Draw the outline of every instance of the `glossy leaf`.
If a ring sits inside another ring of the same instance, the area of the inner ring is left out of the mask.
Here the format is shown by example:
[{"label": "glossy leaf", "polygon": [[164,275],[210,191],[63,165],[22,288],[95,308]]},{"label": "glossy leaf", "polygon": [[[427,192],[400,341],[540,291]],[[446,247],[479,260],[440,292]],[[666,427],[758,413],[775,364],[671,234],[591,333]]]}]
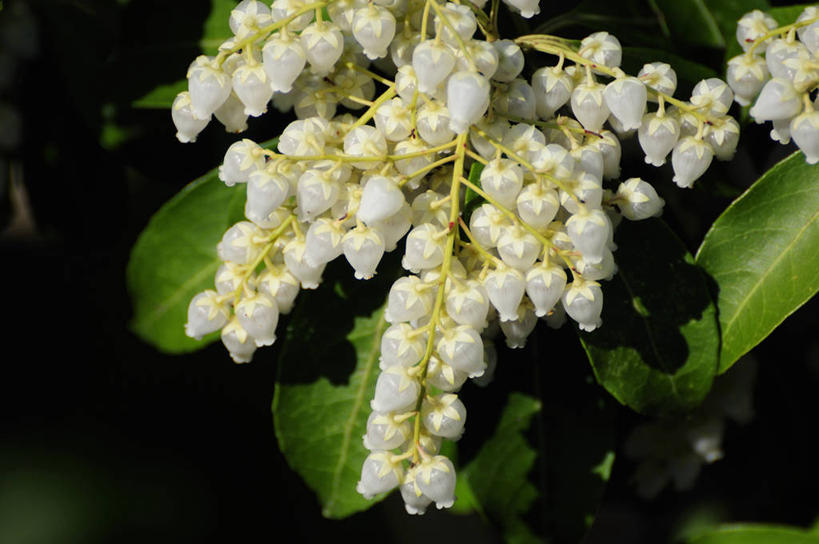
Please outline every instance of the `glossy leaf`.
[{"label": "glossy leaf", "polygon": [[816,3],[804,3],[800,4],[787,6],[780,6],[764,10],[769,14],[782,26],[793,23],[801,15],[805,8],[813,6],[816,6]]},{"label": "glossy leaf", "polygon": [[133,247],[127,270],[127,281],[134,312],[130,328],[141,338],[163,352],[183,354],[203,347],[219,337],[217,332],[200,341],[186,337],[184,329],[189,301],[197,293],[213,287],[214,275],[221,263],[216,252],[216,246],[227,228],[244,217],[245,185],[228,188],[218,178],[215,169],[187,186],[170,200],[153,216]]},{"label": "glossy leaf", "polygon": [[720,48],[726,44],[716,18],[709,7],[709,3],[704,0],[655,0],[659,14],[668,26],[673,41],[678,40],[693,45]]},{"label": "glossy leaf", "polygon": [[143,96],[133,102],[132,106],[136,108],[157,109],[163,109],[171,107],[176,96],[181,92],[186,91],[188,87],[186,79],[182,79],[172,83],[159,85]]},{"label": "glossy leaf", "polygon": [[706,235],[697,255],[697,263],[714,279],[722,339],[720,372],[724,372],[741,356],[765,338],[774,328],[815,294],[819,288],[819,226],[819,194],[816,184],[819,179],[819,166],[806,164],[802,153],[798,152],[774,166],[720,216]]},{"label": "glossy leaf", "polygon": [[503,412],[493,434],[485,441],[476,455],[459,473],[454,511],[459,512],[476,511],[501,530],[507,542],[530,542],[537,535],[556,542],[579,542],[592,524],[608,481],[614,460],[614,406],[593,380],[588,369],[582,366],[544,365],[535,333],[530,339],[534,365],[537,398],[516,392],[509,395]]},{"label": "glossy leaf", "polygon": [[[463,216],[466,221],[468,220],[474,210],[485,202],[475,191],[467,187],[465,192],[464,203]],[[481,187],[480,178],[481,173],[484,167],[482,163],[476,162],[471,165],[468,177],[469,181],[479,187]]]},{"label": "glossy leaf", "polygon": [[471,504],[489,519],[500,526],[508,539],[518,542],[539,542],[520,517],[528,511],[538,494],[537,488],[526,479],[535,464],[537,454],[524,437],[530,426],[532,419],[541,409],[541,402],[534,398],[520,393],[511,393],[493,436],[484,443],[474,459],[458,472],[457,500]]},{"label": "glossy leaf", "polygon": [[[190,299],[199,292],[213,287],[214,275],[221,263],[215,247],[229,226],[244,219],[246,187],[242,184],[228,188],[218,178],[218,169],[213,169],[184,188],[156,212],[140,235],[132,250],[127,269],[127,283],[133,306],[134,313],[130,326],[138,336],[158,349],[170,353],[184,353],[199,349],[218,338],[217,332],[197,341],[186,336],[184,330]],[[272,148],[277,144],[275,139],[260,144],[266,148]]]},{"label": "glossy leaf", "polygon": [[581,333],[580,337],[598,380],[617,400],[639,412],[647,414],[667,414],[685,412],[697,406],[709,391],[718,363],[719,338],[715,307],[709,294],[704,276],[682,244],[664,223],[656,218],[638,222],[625,221],[618,228],[615,238],[619,248],[615,255],[619,270],[611,281],[603,283],[603,326],[590,333]]},{"label": "glossy leaf", "polygon": [[819,544],[819,534],[796,528],[784,526],[753,524],[729,524],[699,534],[688,540],[688,544],[815,544]]},{"label": "glossy leaf", "polygon": [[341,259],[332,264],[325,273],[325,282],[317,291],[304,291],[283,336],[272,410],[276,434],[280,449],[290,465],[317,495],[325,517],[342,518],[370,507],[374,502],[363,498],[356,490],[363,462],[369,453],[362,444],[379,367],[380,336],[388,325],[383,317],[383,307],[376,307],[386,296],[395,267],[382,263],[375,279],[367,281],[355,280],[347,263]]}]

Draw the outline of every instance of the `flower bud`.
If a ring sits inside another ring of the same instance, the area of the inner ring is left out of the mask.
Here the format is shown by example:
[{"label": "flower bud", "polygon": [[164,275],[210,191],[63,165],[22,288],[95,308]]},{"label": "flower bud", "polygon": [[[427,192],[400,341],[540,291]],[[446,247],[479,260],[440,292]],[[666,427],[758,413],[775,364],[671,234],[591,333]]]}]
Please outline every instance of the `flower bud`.
[{"label": "flower bud", "polygon": [[601,64],[610,68],[616,68],[620,66],[622,55],[622,48],[618,39],[614,36],[606,32],[597,32],[588,36],[581,41],[580,48],[578,52],[581,56],[588,58],[597,64]]},{"label": "flower bud", "polygon": [[619,185],[616,195],[617,205],[624,217],[631,220],[640,220],[660,215],[664,204],[664,200],[658,196],[654,188],[649,184],[639,178],[630,178]]},{"label": "flower bud", "polygon": [[447,84],[447,101],[446,105],[450,115],[449,128],[457,134],[461,134],[482,118],[489,106],[489,82],[477,72],[461,71],[451,75]]},{"label": "flower bud", "polygon": [[276,339],[275,331],[278,323],[279,313],[275,301],[265,294],[256,294],[256,295],[242,298],[235,308],[236,317],[241,325],[254,339],[257,347],[272,345]]},{"label": "flower bud", "polygon": [[769,77],[769,72],[764,58],[759,56],[750,56],[743,54],[732,58],[728,61],[726,77],[727,81],[734,93],[734,100],[743,107],[749,105],[759,92],[766,81]]},{"label": "flower bud", "polygon": [[604,85],[594,82],[591,83],[585,82],[579,85],[573,90],[571,98],[571,108],[576,118],[583,126],[587,130],[595,132],[599,132],[610,113],[609,109],[605,102],[603,97]]},{"label": "flower bud", "polygon": [[190,70],[188,78],[188,87],[191,103],[191,109],[195,117],[202,119],[209,119],[214,112],[226,101],[231,92],[231,78],[225,73],[209,63],[197,65]]},{"label": "flower bud", "polygon": [[506,267],[501,267],[488,273],[484,281],[484,285],[492,305],[497,309],[501,321],[513,320],[517,318],[517,310],[525,291],[525,281],[523,275],[518,271],[512,268]]},{"label": "flower bud", "polygon": [[272,268],[268,267],[265,271],[261,273],[257,281],[259,291],[266,294],[275,300],[280,314],[288,314],[292,309],[295,299],[299,292],[300,286],[299,280],[288,270],[286,266],[279,265]]},{"label": "flower bud", "polygon": [[504,334],[506,345],[511,349],[520,349],[525,347],[527,338],[534,329],[537,323],[537,319],[533,312],[527,304],[521,304],[518,310],[517,318],[515,320],[503,321],[499,324]]},{"label": "flower bud", "polygon": [[486,324],[487,315],[489,310],[489,299],[483,286],[475,280],[453,282],[448,280],[448,289],[445,301],[447,312],[451,318],[461,325],[466,325],[480,331]]},{"label": "flower bud", "polygon": [[382,369],[395,365],[406,367],[413,366],[422,359],[426,346],[426,334],[418,334],[414,328],[407,323],[395,323],[388,328],[381,337],[380,364]]},{"label": "flower bud", "polygon": [[371,60],[386,56],[390,43],[395,35],[396,21],[392,13],[383,7],[371,3],[366,6],[356,10],[352,25],[353,35],[358,43],[363,47],[365,55]]},{"label": "flower bud", "polygon": [[522,72],[525,61],[520,47],[511,40],[496,40],[491,42],[498,54],[498,68],[492,76],[493,80],[501,82],[509,82],[515,79]]},{"label": "flower bud", "polygon": [[782,120],[792,118],[802,110],[801,96],[796,91],[789,80],[778,78],[773,78],[764,85],[754,105],[750,110],[751,116],[758,122]]},{"label": "flower bud", "polygon": [[454,494],[456,477],[454,467],[448,458],[438,455],[430,459],[424,459],[419,467],[415,477],[415,483],[422,493],[436,503],[438,509],[451,507],[455,500]]},{"label": "flower bud", "polygon": [[229,310],[219,300],[217,291],[207,290],[194,296],[189,305],[188,310],[188,318],[185,328],[186,335],[197,340],[201,340],[206,335],[221,329],[228,322],[229,314]]},{"label": "flower bud", "polygon": [[356,279],[370,279],[375,273],[377,267],[384,253],[384,241],[378,231],[362,225],[356,227],[345,234],[342,243],[345,257],[354,269]]},{"label": "flower bud", "polygon": [[245,114],[253,117],[257,117],[263,114],[267,111],[267,104],[272,97],[273,93],[269,79],[261,64],[246,64],[236,69],[233,75],[233,90],[238,97],[245,106],[244,111]]},{"label": "flower bud", "polygon": [[236,363],[248,363],[252,358],[257,348],[254,339],[241,325],[235,316],[222,328],[221,337],[223,344],[229,352],[231,359]]},{"label": "flower bud", "polygon": [[581,252],[585,260],[594,263],[600,261],[605,247],[612,229],[610,221],[604,212],[598,209],[590,210],[582,206],[578,212],[571,216],[566,223],[567,232],[575,248]]},{"label": "flower bud", "polygon": [[568,315],[577,322],[581,330],[591,332],[602,324],[600,314],[602,310],[603,295],[598,282],[588,281],[578,277],[569,285],[562,296],[562,304]]},{"label": "flower bud", "polygon": [[208,124],[210,120],[210,116],[200,119],[194,115],[191,105],[190,94],[186,91],[177,95],[174,101],[171,109],[172,119],[177,130],[176,136],[179,141],[183,143],[190,143],[195,142],[198,135]]},{"label": "flower bud", "polygon": [[427,40],[418,45],[413,52],[413,58],[412,65],[417,79],[420,92],[428,94],[434,93],[439,84],[446,80],[455,65],[455,58],[448,46],[443,43],[432,40]]},{"label": "flower bud", "polygon": [[279,32],[273,35],[262,49],[263,65],[273,91],[281,93],[290,92],[293,84],[302,72],[307,60],[306,53],[296,37],[288,33]]},{"label": "flower bud", "polygon": [[624,130],[636,129],[640,127],[643,115],[646,109],[647,93],[645,86],[638,78],[628,77],[614,80],[605,87],[604,96],[605,104],[611,112],[621,123]]},{"label": "flower bud", "polygon": [[669,64],[660,62],[652,62],[644,65],[638,74],[638,78],[648,87],[658,92],[669,95],[673,95],[676,89],[677,83],[677,77],[675,72]]},{"label": "flower bud", "polygon": [[482,341],[477,331],[469,326],[461,325],[456,327],[444,330],[436,347],[437,353],[444,362],[452,367],[465,373],[470,377],[476,377],[482,375],[485,369],[485,364],[483,360],[483,350]]},{"label": "flower bud", "polygon": [[227,186],[232,186],[237,183],[246,183],[253,172],[263,169],[265,163],[265,159],[263,151],[260,146],[251,140],[244,139],[231,145],[225,154],[223,164],[219,167],[218,172],[219,179],[223,181]]},{"label": "flower bud", "polygon": [[412,428],[410,420],[397,421],[392,413],[372,412],[368,418],[366,426],[366,433],[363,437],[364,446],[369,450],[391,450],[399,447],[405,442],[412,437]]},{"label": "flower bud", "polygon": [[432,292],[424,282],[415,275],[400,278],[392,285],[388,297],[388,303],[386,311],[386,318],[388,322],[395,323],[413,321],[431,313],[434,301],[434,296]]},{"label": "flower bud", "polygon": [[675,147],[680,135],[680,129],[679,122],[670,115],[659,116],[656,112],[646,114],[638,130],[638,140],[645,154],[645,163],[658,167],[665,164],[667,155]]},{"label": "flower bud", "polygon": [[703,141],[692,136],[688,136],[680,140],[673,149],[672,156],[672,165],[675,174],[673,180],[680,188],[690,188],[693,184],[708,168],[712,160],[714,153],[710,145]]},{"label": "flower bud", "polygon": [[319,21],[311,24],[304,29],[300,35],[300,41],[313,73],[319,76],[325,76],[330,73],[343,52],[344,43],[342,34],[336,25],[325,21]]},{"label": "flower bud", "polygon": [[416,380],[407,374],[407,369],[398,365],[387,368],[380,374],[376,382],[375,395],[370,404],[373,410],[381,412],[401,412],[413,408],[420,392],[420,386]]},{"label": "flower bud", "polygon": [[562,70],[555,67],[544,67],[534,72],[531,83],[533,89],[535,93],[537,115],[542,119],[550,119],[556,111],[568,102],[571,96],[574,86],[572,79]]},{"label": "flower bud", "polygon": [[248,221],[240,221],[229,228],[224,234],[217,246],[217,252],[221,260],[239,264],[248,264],[254,261],[261,249],[261,244],[259,239],[264,236],[264,232],[256,225]]},{"label": "flower bud", "polygon": [[529,298],[535,306],[535,316],[542,317],[549,313],[560,299],[566,285],[567,279],[565,271],[559,267],[547,262],[541,262],[527,272],[526,279],[526,292]]},{"label": "flower bud", "polygon": [[400,463],[393,463],[391,460],[392,454],[387,451],[374,451],[366,458],[362,467],[361,477],[356,486],[356,491],[361,494],[367,499],[371,499],[376,495],[387,492],[398,486],[403,478],[403,469]]},{"label": "flower bud", "polygon": [[[736,37],[738,42],[744,51],[748,51],[754,44],[756,40],[760,38],[778,26],[775,19],[759,10],[753,10],[740,18],[737,24]],[[767,42],[762,42],[754,49],[758,53],[763,53],[767,46]]]},{"label": "flower bud", "polygon": [[302,289],[316,289],[320,283],[322,274],[327,263],[325,263],[314,266],[306,260],[306,245],[304,241],[296,238],[287,243],[283,251],[285,262],[290,273],[300,281]]},{"label": "flower bud", "polygon": [[819,160],[819,111],[807,111],[797,116],[791,121],[790,128],[790,132],[794,141],[805,156],[808,164],[816,164]]}]

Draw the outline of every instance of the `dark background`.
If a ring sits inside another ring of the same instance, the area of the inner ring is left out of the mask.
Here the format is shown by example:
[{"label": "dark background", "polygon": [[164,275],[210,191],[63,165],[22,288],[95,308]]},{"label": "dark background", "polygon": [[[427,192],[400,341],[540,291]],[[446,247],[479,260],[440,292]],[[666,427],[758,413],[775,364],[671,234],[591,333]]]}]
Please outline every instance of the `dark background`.
[{"label": "dark background", "polygon": [[[217,165],[231,140],[213,123],[193,146],[177,143],[168,111],[135,109],[129,104],[155,86],[178,79],[198,52],[195,45],[210,6],[208,1],[31,1],[21,10],[21,1],[5,1],[0,16],[0,134],[0,268],[4,319],[0,385],[0,543],[273,541],[291,531],[297,540],[376,538],[390,543],[459,537],[472,542],[496,542],[500,538],[477,517],[458,517],[434,511],[419,519],[406,516],[396,495],[360,515],[341,521],[324,520],[314,497],[277,451],[270,411],[277,349],[261,350],[251,365],[233,365],[219,344],[188,356],[166,356],[137,339],[127,328],[131,312],[124,272],[131,246],[153,212],[186,183]],[[819,511],[814,493],[819,483],[813,446],[819,377],[819,345],[816,338],[817,302],[803,307],[753,352],[759,366],[754,406],[757,416],[748,426],[728,425],[725,440],[726,459],[704,469],[693,492],[664,492],[652,503],[637,498],[628,482],[635,465],[620,455],[589,542],[666,542],[691,519],[763,521],[810,525]],[[670,168],[652,170],[644,166],[634,141],[625,144],[623,171],[652,180],[668,204],[664,216],[693,252],[710,224],[727,204],[771,165],[791,151],[768,140],[769,126],[745,127],[740,150],[731,165],[715,164],[693,191],[680,191],[670,182]],[[497,419],[499,390],[531,381],[533,365],[541,365],[537,380],[572,384],[584,379],[588,366],[570,328],[555,332],[540,325],[534,345],[514,353],[502,348],[497,383],[485,391],[468,386],[464,393],[472,425],[461,452],[467,459]],[[252,122],[248,137],[262,141],[278,133],[285,119],[273,113]],[[673,46],[679,53],[719,69],[722,52]],[[641,418],[625,409],[618,409],[616,429],[621,439]],[[589,30],[570,25],[559,32],[580,38]],[[658,32],[648,12],[639,32]],[[544,9],[543,19],[571,7]],[[640,2],[626,2],[631,10],[642,10]],[[19,139],[13,138],[15,121],[20,127]]]}]

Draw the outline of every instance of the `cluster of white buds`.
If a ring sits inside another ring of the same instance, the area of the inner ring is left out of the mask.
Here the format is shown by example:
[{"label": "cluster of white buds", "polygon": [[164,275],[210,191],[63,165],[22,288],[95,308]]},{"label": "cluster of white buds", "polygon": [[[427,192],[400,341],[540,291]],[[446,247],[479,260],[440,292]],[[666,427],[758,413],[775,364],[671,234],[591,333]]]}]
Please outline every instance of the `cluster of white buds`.
[{"label": "cluster of white buds", "polygon": [[[497,39],[495,23],[477,5],[418,0],[364,2],[360,0],[276,0],[271,7],[253,0],[245,0],[230,14],[234,37],[223,44],[216,58],[199,57],[189,69],[189,91],[179,95],[172,111],[180,141],[193,141],[214,114],[230,130],[243,130],[247,116],[262,113],[270,100],[282,111],[292,107],[297,118],[282,131],[276,153],[246,139],[232,144],[218,173],[225,184],[247,183],[246,220],[231,226],[217,246],[222,261],[213,289],[196,295],[189,306],[188,335],[198,338],[221,329],[223,342],[236,362],[248,362],[257,347],[273,343],[278,316],[289,311],[300,288],[317,288],[327,262],[344,255],[359,279],[372,278],[384,253],[395,249],[406,234],[402,264],[410,274],[395,281],[389,292],[385,316],[390,325],[381,339],[381,367],[364,442],[369,451],[357,490],[368,498],[400,486],[408,513],[422,513],[431,502],[444,509],[454,502],[455,468],[439,451],[442,439],[456,440],[463,434],[467,411],[456,394],[469,377],[482,386],[490,381],[497,357],[493,341],[501,332],[510,348],[521,348],[541,317],[557,328],[569,317],[587,332],[600,326],[603,296],[599,282],[615,275],[613,231],[621,219],[638,220],[660,215],[664,203],[650,184],[635,177],[618,184],[621,147],[616,133],[602,127],[607,120],[620,135],[638,131],[649,162],[660,165],[670,152],[679,185],[689,186],[707,167],[713,155],[727,159],[737,142],[725,113],[733,98],[726,84],[714,79],[699,83],[689,104],[672,98],[677,78],[668,64],[648,63],[636,78],[619,71],[621,48],[617,39],[606,33],[592,34],[576,50],[558,37],[528,36],[515,41]],[[521,78],[524,62],[521,44],[558,56],[558,65],[536,71],[530,80]],[[508,0],[524,17],[537,12],[536,1]],[[465,218],[467,189],[485,201]],[[657,112],[645,113],[649,98],[658,102]],[[607,86],[597,82],[598,76],[614,78]],[[480,171],[479,180],[466,174]]]},{"label": "cluster of white buds", "polygon": [[816,164],[819,160],[819,97],[816,92],[819,87],[819,6],[806,7],[794,23],[779,27],[775,19],[759,10],[752,11],[741,18],[737,26],[737,39],[745,52],[728,61],[727,80],[735,94],[734,100],[742,106],[753,104],[749,113],[757,123],[772,122],[771,138],[784,145],[793,140],[803,152],[809,164]]},{"label": "cluster of white buds", "polygon": [[717,378],[712,389],[700,407],[682,418],[674,418],[643,423],[633,429],[625,443],[625,454],[639,463],[632,478],[639,496],[648,499],[655,498],[669,483],[677,491],[684,491],[692,488],[704,464],[711,464],[723,458],[722,444],[726,423],[731,420],[741,425],[749,423],[754,416],[753,397],[757,366],[755,359],[747,357],[738,362],[728,373]]},{"label": "cluster of white buds", "polygon": [[[664,165],[670,153],[675,184],[688,189],[708,168],[714,158],[726,161],[733,157],[739,140],[739,124],[727,113],[734,98],[730,87],[717,77],[700,81],[694,88],[688,102],[672,97],[677,85],[677,75],[670,65],[659,62],[646,63],[636,76],[628,76],[620,68],[622,53],[618,39],[605,32],[597,32],[582,40],[579,50],[575,53],[560,39],[550,36],[522,36],[517,43],[560,57],[557,66],[542,68],[534,73],[531,84],[536,100],[535,114],[542,120],[548,121],[560,107],[568,104],[576,121],[558,115],[556,122],[558,129],[583,126],[587,133],[597,133],[603,137],[598,146],[605,146],[606,140],[618,145],[612,133],[601,129],[607,121],[620,138],[629,137],[636,132],[647,163],[656,166]],[[597,80],[600,76],[612,78],[606,85]],[[656,111],[648,111],[648,103],[657,103]],[[577,149],[571,142],[561,141],[564,145],[569,144],[573,153]],[[564,60],[575,62],[564,69]],[[616,178],[617,172],[606,172]]]}]

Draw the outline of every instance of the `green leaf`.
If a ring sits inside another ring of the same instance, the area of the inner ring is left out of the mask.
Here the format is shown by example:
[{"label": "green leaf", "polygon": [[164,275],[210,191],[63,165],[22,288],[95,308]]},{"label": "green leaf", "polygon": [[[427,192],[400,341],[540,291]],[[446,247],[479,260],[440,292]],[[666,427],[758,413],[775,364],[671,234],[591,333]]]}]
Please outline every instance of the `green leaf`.
[{"label": "green leaf", "polygon": [[594,380],[588,368],[581,365],[542,364],[536,332],[530,339],[534,375],[530,381],[535,384],[537,398],[517,392],[508,395],[505,408],[494,431],[475,456],[459,473],[456,489],[457,500],[453,510],[460,513],[475,511],[501,529],[507,542],[534,542],[534,533],[555,542],[579,542],[593,522],[614,462],[615,428],[613,404]]},{"label": "green leaf", "polygon": [[[217,332],[199,341],[186,337],[184,330],[189,302],[194,295],[213,286],[214,275],[221,263],[216,252],[216,246],[227,228],[233,224],[244,219],[245,185],[227,188],[218,178],[218,169],[214,169],[186,186],[155,213],[137,240],[132,250],[127,268],[127,284],[134,312],[130,327],[140,338],[162,351],[169,353],[183,353],[198,350],[218,338]],[[276,139],[260,144],[266,148],[275,147]]]},{"label": "green leaf", "polygon": [[721,32],[716,18],[705,0],[654,0],[660,15],[667,25],[673,39],[696,46],[702,46],[718,48],[724,47],[726,43]]},{"label": "green leaf", "polygon": [[186,91],[188,87],[186,78],[169,84],[161,84],[153,89],[145,95],[132,102],[132,106],[136,108],[151,109],[163,109],[171,107],[176,96],[181,92]]},{"label": "green leaf", "polygon": [[[463,216],[464,220],[468,222],[472,212],[484,202],[483,198],[478,195],[475,191],[468,187],[467,187],[464,199],[464,207]],[[481,172],[483,171],[484,165],[476,161],[471,165],[468,177],[469,181],[479,187],[481,187],[480,178]]]},{"label": "green leaf", "polygon": [[598,381],[620,402],[641,413],[663,415],[690,411],[701,402],[709,390],[718,365],[719,341],[715,307],[710,297],[704,277],[682,244],[665,224],[656,218],[636,223],[624,221],[617,230],[616,240],[619,247],[616,258],[619,269],[613,280],[603,284],[604,301],[601,327],[590,333],[581,333],[580,337]]},{"label": "green leaf", "polygon": [[[353,279],[347,262],[332,264],[325,273],[325,282],[317,291],[304,291],[283,336],[272,408],[276,435],[280,449],[290,465],[317,495],[325,518],[342,518],[371,507],[375,502],[364,499],[355,489],[363,462],[369,453],[362,444],[379,367],[378,361],[381,335],[387,326],[382,307],[375,307],[385,299],[391,280],[396,277],[394,264],[381,262],[379,276],[367,282]],[[334,270],[341,279],[333,281]]]},{"label": "green leaf", "polygon": [[[235,0],[211,0],[211,11],[203,25],[201,37],[198,44],[203,55],[216,55],[219,45],[233,35],[229,25],[229,19],[230,13],[237,3]],[[180,73],[180,79],[171,83],[162,84],[132,102],[132,106],[136,108],[146,108],[163,109],[170,108],[177,94],[187,89],[187,81],[184,73]],[[161,47],[172,48],[177,48],[185,44],[176,43],[160,44],[154,54],[158,56],[162,55]]]},{"label": "green leaf", "polygon": [[697,262],[713,279],[716,284],[722,342],[719,371],[724,372],[740,357],[765,338],[787,317],[813,296],[819,288],[819,224],[819,192],[816,185],[819,178],[819,166],[806,164],[803,153],[797,152],[776,165],[766,173],[719,217],[706,235],[697,255]]},{"label": "green leaf", "polygon": [[127,269],[127,282],[134,310],[131,328],[142,339],[162,351],[170,353],[183,353],[197,350],[218,338],[217,332],[199,341],[186,336],[184,330],[189,302],[195,294],[213,286],[214,275],[221,262],[216,253],[216,245],[227,228],[244,217],[245,185],[228,188],[218,178],[215,169],[187,186],[170,200],[153,216],[133,247]]},{"label": "green leaf", "polygon": [[698,535],[688,540],[688,544],[815,544],[819,544],[819,535],[805,530],[784,526],[753,524],[732,524],[723,526]]},{"label": "green leaf", "polygon": [[473,460],[466,465],[458,474],[457,502],[463,501],[472,504],[491,520],[499,524],[507,535],[507,540],[518,542],[539,542],[520,517],[527,512],[538,495],[537,488],[526,479],[534,465],[537,454],[522,435],[529,430],[533,416],[541,410],[541,402],[534,398],[520,393],[511,393],[495,431],[491,438],[485,442]]},{"label": "green leaf", "polygon": [[781,27],[795,22],[796,20],[807,7],[816,6],[816,3],[803,3],[805,4],[800,4],[788,6],[783,6],[766,9],[764,10],[773,17],[778,22]]},{"label": "green leaf", "polygon": [[570,26],[578,25],[591,31],[605,30],[621,38],[627,37],[630,44],[658,47],[658,42],[667,46],[667,36],[660,37],[656,35],[661,26],[656,18],[647,13],[641,2],[612,2],[608,0],[582,0],[570,10],[549,19],[534,29],[531,33],[553,34],[560,29]]}]

